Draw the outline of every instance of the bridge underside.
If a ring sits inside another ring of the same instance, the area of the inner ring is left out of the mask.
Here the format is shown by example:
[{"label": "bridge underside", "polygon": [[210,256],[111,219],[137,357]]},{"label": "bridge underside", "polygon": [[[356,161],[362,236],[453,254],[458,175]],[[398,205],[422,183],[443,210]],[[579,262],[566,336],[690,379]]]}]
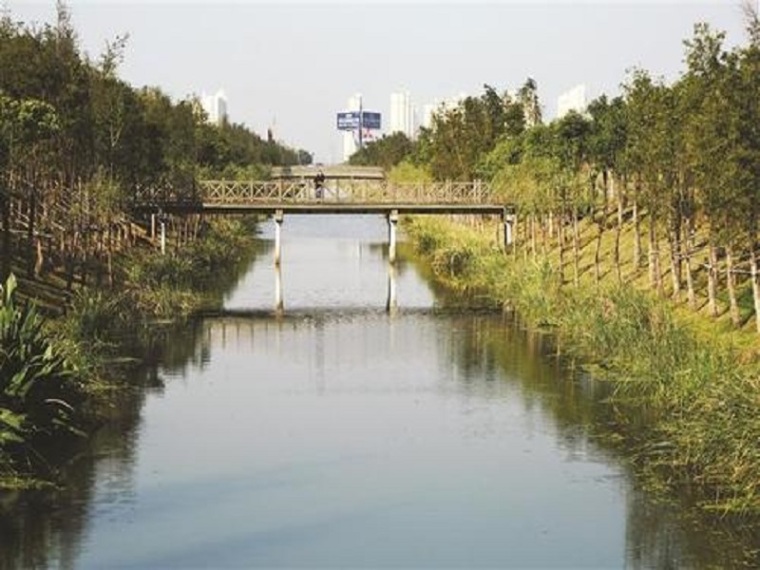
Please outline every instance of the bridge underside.
[{"label": "bridge underside", "polygon": [[284,214],[388,214],[395,211],[399,214],[476,214],[505,216],[508,207],[486,204],[415,204],[393,203],[382,204],[374,203],[305,203],[301,203],[229,203],[225,204],[213,203],[172,205],[168,204],[163,205],[162,210],[166,213],[186,214],[191,213],[224,214],[236,214],[255,213],[267,215],[273,215],[280,212]]}]

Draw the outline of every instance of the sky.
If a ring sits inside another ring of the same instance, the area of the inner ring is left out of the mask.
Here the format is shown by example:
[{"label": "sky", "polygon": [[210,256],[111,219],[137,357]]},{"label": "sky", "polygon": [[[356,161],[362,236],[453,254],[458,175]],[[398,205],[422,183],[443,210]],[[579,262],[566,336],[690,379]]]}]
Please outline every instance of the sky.
[{"label": "sky", "polygon": [[[746,42],[741,0],[537,0],[447,1],[355,0],[351,1],[171,0],[67,0],[82,49],[94,61],[116,37],[129,34],[119,75],[135,87],[157,86],[176,100],[223,90],[227,97],[229,118],[264,136],[270,127],[279,142],[314,153],[316,162],[333,163],[342,160],[342,138],[336,127],[336,114],[346,109],[349,97],[361,92],[364,109],[382,113],[384,125],[388,124],[391,92],[407,90],[418,107],[462,94],[480,96],[486,83],[501,92],[520,88],[529,76],[536,81],[544,116],[549,121],[556,115],[557,97],[577,85],[585,84],[589,100],[603,94],[615,96],[633,68],[640,68],[671,83],[683,72],[684,40],[690,38],[696,22],[706,22],[725,33],[728,48]],[[39,25],[55,22],[55,0],[0,0],[13,20]]]}]

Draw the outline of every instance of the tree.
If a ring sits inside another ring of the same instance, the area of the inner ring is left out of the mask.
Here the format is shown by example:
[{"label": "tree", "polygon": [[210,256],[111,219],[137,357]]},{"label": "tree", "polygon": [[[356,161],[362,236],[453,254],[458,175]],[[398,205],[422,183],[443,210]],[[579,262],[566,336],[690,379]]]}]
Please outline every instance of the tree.
[{"label": "tree", "polygon": [[350,157],[349,163],[355,165],[370,165],[383,167],[384,169],[389,170],[404,160],[411,156],[414,150],[414,144],[403,132],[395,132],[391,134],[384,136],[380,139],[369,143]]},{"label": "tree", "polygon": [[[625,102],[621,96],[610,101],[603,95],[588,105],[588,112],[591,118],[591,130],[588,143],[589,158],[593,166],[593,178],[600,172],[602,180],[602,200],[596,199],[597,204],[601,201],[601,213],[596,218],[598,228],[595,252],[595,278],[598,283],[600,279],[601,247],[603,234],[607,226],[608,210],[610,200],[615,199],[617,206],[615,237],[613,256],[618,281],[622,283],[622,276],[620,260],[620,237],[622,232],[625,191],[625,181],[622,157],[625,148],[627,135],[627,126],[625,118]],[[622,180],[617,179],[622,174]]]}]

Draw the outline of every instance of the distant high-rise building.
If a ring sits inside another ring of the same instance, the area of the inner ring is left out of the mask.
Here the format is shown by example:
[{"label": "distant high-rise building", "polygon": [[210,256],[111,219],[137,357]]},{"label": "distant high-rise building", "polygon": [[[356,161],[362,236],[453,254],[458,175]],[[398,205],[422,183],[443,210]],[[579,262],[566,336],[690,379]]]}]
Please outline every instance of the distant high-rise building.
[{"label": "distant high-rise building", "polygon": [[390,97],[390,120],[389,133],[401,132],[411,139],[415,137],[415,123],[414,110],[410,93],[407,91],[398,92],[392,93]]},{"label": "distant high-rise building", "polygon": [[580,113],[584,113],[587,107],[586,92],[586,86],[581,84],[574,87],[570,90],[560,95],[557,101],[557,119],[561,118],[571,111],[574,111]]},{"label": "distant high-rise building", "polygon": [[463,92],[458,95],[446,98],[442,100],[436,99],[431,103],[424,105],[422,109],[422,118],[421,125],[426,128],[432,128],[433,116],[437,114],[441,114],[457,108],[459,104],[467,98],[467,94]]},{"label": "distant high-rise building", "polygon": [[432,120],[433,116],[441,107],[441,103],[437,101],[432,103],[425,104],[422,108],[421,126],[429,129],[432,125]]},{"label": "distant high-rise building", "polygon": [[220,90],[212,95],[204,95],[202,98],[202,105],[208,116],[208,122],[219,125],[223,123],[227,118],[227,100],[224,91]]}]

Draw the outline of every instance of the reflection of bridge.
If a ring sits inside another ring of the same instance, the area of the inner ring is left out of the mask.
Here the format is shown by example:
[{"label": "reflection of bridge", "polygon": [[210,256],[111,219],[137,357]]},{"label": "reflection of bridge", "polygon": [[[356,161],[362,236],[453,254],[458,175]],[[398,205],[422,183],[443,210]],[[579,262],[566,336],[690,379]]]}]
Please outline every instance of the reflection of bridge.
[{"label": "reflection of bridge", "polygon": [[198,182],[190,192],[178,191],[172,188],[145,188],[136,190],[134,206],[137,211],[172,214],[205,213],[216,214],[259,213],[273,216],[276,225],[275,262],[280,263],[280,233],[284,214],[355,214],[378,213],[386,216],[389,224],[389,258],[392,263],[395,259],[396,239],[396,223],[400,214],[474,214],[499,215],[504,227],[504,244],[511,243],[513,217],[510,207],[497,200],[490,186],[479,181],[463,182],[394,183],[386,180],[381,169],[339,166],[322,168],[325,179],[323,184],[317,184],[314,177],[320,169],[308,167],[283,168],[273,171],[273,180],[253,181],[207,180]]}]

